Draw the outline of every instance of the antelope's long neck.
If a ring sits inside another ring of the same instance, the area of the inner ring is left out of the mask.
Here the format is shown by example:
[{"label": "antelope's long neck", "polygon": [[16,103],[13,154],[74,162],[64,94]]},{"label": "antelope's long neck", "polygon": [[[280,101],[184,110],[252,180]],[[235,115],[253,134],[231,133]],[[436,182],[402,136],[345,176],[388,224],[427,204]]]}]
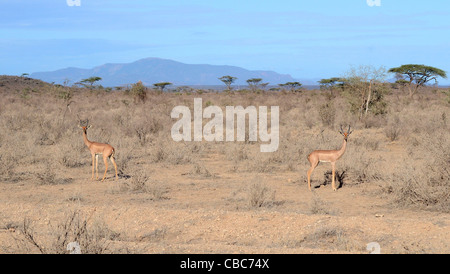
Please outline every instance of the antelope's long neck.
[{"label": "antelope's long neck", "polygon": [[91,142],[87,139],[87,135],[86,130],[83,130],[83,139],[86,146],[90,147],[90,146],[92,142]]},{"label": "antelope's long neck", "polygon": [[343,142],[341,149],[339,151],[339,157],[341,157],[344,153],[346,149],[347,141],[348,140],[344,139]]}]

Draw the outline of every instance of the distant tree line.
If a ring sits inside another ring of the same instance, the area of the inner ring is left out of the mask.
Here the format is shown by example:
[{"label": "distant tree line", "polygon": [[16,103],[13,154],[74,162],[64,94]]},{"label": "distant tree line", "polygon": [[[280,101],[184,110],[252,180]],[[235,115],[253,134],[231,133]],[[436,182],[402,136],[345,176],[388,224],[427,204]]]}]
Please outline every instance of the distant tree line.
[{"label": "distant tree line", "polygon": [[[436,85],[439,77],[443,78],[447,78],[446,72],[438,68],[424,65],[408,64],[386,70],[384,67],[376,68],[372,66],[360,66],[356,68],[352,68],[342,77],[335,77],[322,79],[318,82],[320,89],[329,91],[328,100],[320,111],[324,113],[333,113],[333,104],[332,99],[339,93],[346,98],[350,106],[351,111],[358,114],[360,119],[364,118],[370,113],[377,115],[385,113],[387,104],[384,99],[385,95],[390,91],[389,86],[407,88],[410,97],[412,97],[418,92],[419,88],[433,81]],[[245,91],[257,93],[264,92],[269,84],[264,82],[262,78],[251,78],[246,80],[249,89],[242,89],[238,92],[245,92]],[[146,102],[147,87],[140,81],[126,89],[136,100]],[[298,93],[303,91],[301,83],[293,81],[281,84],[270,90]],[[91,90],[103,87],[94,85],[103,79],[93,75],[74,84],[87,88]],[[232,84],[239,78],[229,75],[217,78],[226,85],[225,92],[233,92]],[[169,82],[160,82],[153,84],[154,89],[160,92],[164,92],[168,86],[173,84]],[[386,78],[388,73],[394,74],[396,81],[393,83],[387,83]],[[186,86],[176,88],[178,92],[191,92],[194,90]],[[70,100],[71,96],[62,96]],[[64,86],[70,81],[66,80]],[[22,77],[28,75],[24,73]]]}]

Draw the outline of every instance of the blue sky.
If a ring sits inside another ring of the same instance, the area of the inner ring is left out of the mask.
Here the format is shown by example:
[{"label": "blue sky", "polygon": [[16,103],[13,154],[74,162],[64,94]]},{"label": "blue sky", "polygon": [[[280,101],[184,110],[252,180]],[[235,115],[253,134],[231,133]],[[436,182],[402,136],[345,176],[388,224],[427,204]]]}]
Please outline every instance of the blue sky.
[{"label": "blue sky", "polygon": [[[380,0],[381,6],[369,6],[366,0],[318,0],[314,1],[296,0],[231,0],[225,1],[203,0],[178,1],[166,0],[127,1],[121,0],[80,0],[81,6],[69,6],[66,0],[0,0],[0,74],[18,75],[25,73],[54,70],[67,67],[89,68],[106,63],[125,63],[148,57],[159,57],[194,64],[236,65],[249,69],[270,70],[291,75],[299,79],[318,79],[344,75],[352,66],[365,65],[392,67],[410,63],[426,64],[440,68],[450,73],[450,63],[447,57],[450,47],[450,2],[442,0]],[[441,84],[449,84],[450,80],[439,79]]]}]

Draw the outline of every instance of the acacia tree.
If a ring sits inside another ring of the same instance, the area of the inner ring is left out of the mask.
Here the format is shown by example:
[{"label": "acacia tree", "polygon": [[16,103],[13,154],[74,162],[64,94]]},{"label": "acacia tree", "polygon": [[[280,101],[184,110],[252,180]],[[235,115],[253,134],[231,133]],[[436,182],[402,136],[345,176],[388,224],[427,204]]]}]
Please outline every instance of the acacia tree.
[{"label": "acacia tree", "polygon": [[283,84],[279,84],[279,86],[284,87],[286,86],[290,88],[291,92],[300,92],[300,89],[302,85],[300,82],[287,82]]},{"label": "acacia tree", "polygon": [[169,85],[172,85],[172,83],[168,82],[159,82],[161,83],[157,83],[153,84],[154,87],[159,88],[162,93],[164,89],[164,88]]},{"label": "acacia tree", "polygon": [[321,79],[321,80],[317,82],[320,84],[320,89],[332,89],[337,86],[341,87],[344,85],[345,79],[338,77],[333,77],[331,78],[325,79]]},{"label": "acacia tree", "polygon": [[86,84],[89,84],[88,88],[92,89],[95,82],[102,80],[102,78],[101,77],[93,76],[92,77],[84,79],[79,82],[80,83],[86,86],[88,85]]},{"label": "acacia tree", "polygon": [[409,92],[411,98],[417,91],[420,86],[424,86],[427,83],[433,80],[437,83],[437,77],[447,78],[446,72],[438,68],[433,67],[424,65],[410,64],[402,65],[402,66],[389,69],[388,73],[396,73],[396,75],[400,75],[404,76],[409,84],[408,86]]},{"label": "acacia tree", "polygon": [[234,77],[227,75],[228,76],[223,76],[219,78],[218,79],[224,83],[227,87],[227,91],[231,91],[232,87],[231,89],[231,84],[235,82],[234,81],[238,78]]},{"label": "acacia tree", "polygon": [[[260,78],[251,78],[246,81],[248,84],[250,88],[253,92],[256,92],[259,87],[265,84],[266,83],[261,84],[259,83],[263,80]],[[268,84],[267,82],[266,86]]]}]

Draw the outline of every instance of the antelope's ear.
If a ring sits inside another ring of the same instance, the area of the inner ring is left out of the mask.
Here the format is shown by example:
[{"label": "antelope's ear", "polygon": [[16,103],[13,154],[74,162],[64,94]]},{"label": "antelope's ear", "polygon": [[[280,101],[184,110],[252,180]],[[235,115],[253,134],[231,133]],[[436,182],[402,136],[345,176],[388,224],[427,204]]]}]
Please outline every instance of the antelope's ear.
[{"label": "antelope's ear", "polygon": [[85,128],[88,129],[93,125],[89,125]]},{"label": "antelope's ear", "polygon": [[82,126],[78,124],[77,126],[80,128],[84,128]]}]

